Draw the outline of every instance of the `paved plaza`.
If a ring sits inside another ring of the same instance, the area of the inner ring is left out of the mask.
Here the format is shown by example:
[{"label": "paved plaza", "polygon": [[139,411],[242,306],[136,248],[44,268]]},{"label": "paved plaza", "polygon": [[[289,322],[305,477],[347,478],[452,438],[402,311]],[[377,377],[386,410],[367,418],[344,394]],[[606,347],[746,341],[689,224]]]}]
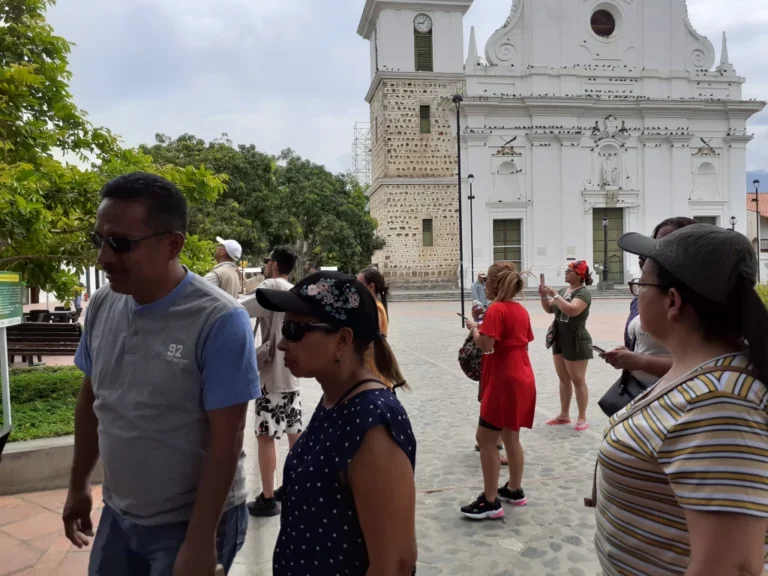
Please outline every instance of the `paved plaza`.
[{"label": "paved plaza", "polygon": [[[457,315],[458,303],[399,303],[390,305],[390,341],[413,391],[399,394],[410,415],[419,444],[417,458],[417,523],[419,551],[418,576],[456,575],[511,576],[592,576],[600,572],[593,545],[594,511],[583,507],[583,497],[590,493],[596,453],[606,420],[597,406],[597,399],[616,379],[619,373],[599,360],[592,361],[587,375],[591,393],[589,414],[591,430],[579,434],[567,426],[547,427],[543,423],[559,411],[558,384],[549,352],[544,348],[544,336],[552,317],[543,314],[537,299],[523,302],[530,311],[536,339],[529,350],[537,378],[538,402],[534,429],[521,434],[527,460],[523,483],[529,504],[521,509],[507,506],[504,520],[475,523],[461,517],[457,508],[475,498],[483,488],[478,453],[472,450],[479,408],[476,384],[467,380],[457,366],[457,351],[466,334]],[[0,498],[0,574],[78,576],[86,574],[87,552],[75,552],[62,537],[59,518],[65,491]],[[271,576],[271,559],[280,519],[251,519],[246,543],[231,574],[235,576]],[[629,300],[595,300],[588,325],[596,344],[607,348],[621,343]],[[260,484],[251,413],[246,443],[249,495],[257,494]],[[307,420],[319,399],[320,387],[308,380],[302,386]],[[282,462],[287,446],[284,440],[280,446]]]}]

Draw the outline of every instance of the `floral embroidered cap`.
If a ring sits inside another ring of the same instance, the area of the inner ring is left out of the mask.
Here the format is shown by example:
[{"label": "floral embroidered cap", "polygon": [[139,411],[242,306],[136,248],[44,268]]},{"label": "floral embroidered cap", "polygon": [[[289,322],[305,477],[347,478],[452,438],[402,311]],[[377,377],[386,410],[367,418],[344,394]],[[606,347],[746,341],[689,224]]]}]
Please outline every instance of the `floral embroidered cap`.
[{"label": "floral embroidered cap", "polygon": [[279,312],[290,312],[314,317],[323,322],[340,328],[345,327],[351,328],[356,338],[364,343],[371,343],[379,333],[378,312],[375,300],[366,287],[353,277],[339,272],[329,271],[322,271],[309,275],[288,291],[267,289],[256,289],[256,296],[258,303],[267,310]]}]

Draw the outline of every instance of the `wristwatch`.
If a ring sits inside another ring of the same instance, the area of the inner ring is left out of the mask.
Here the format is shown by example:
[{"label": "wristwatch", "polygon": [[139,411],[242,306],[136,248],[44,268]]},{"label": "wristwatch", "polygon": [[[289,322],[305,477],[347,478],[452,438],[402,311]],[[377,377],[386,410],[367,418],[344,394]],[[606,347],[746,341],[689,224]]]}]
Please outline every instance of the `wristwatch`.
[{"label": "wristwatch", "polygon": [[552,299],[555,300],[559,299],[562,297],[558,294],[555,294]]}]

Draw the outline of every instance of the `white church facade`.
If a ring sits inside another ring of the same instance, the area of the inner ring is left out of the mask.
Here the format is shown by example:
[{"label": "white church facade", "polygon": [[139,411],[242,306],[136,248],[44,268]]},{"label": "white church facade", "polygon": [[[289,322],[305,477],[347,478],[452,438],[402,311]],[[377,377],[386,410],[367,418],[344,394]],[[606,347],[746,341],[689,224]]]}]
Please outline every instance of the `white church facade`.
[{"label": "white church facade", "polygon": [[[744,232],[747,224],[745,189],[747,122],[765,103],[742,100],[742,79],[730,62],[724,33],[718,63],[712,42],[697,33],[689,19],[685,0],[514,0],[507,20],[487,41],[482,58],[472,30],[468,57],[464,56],[463,18],[474,0],[367,0],[358,32],[370,41],[372,81],[367,99],[371,106],[373,181],[369,191],[371,210],[388,245],[373,260],[395,285],[456,283],[459,257],[456,146],[456,108],[451,96],[462,94],[459,110],[465,279],[497,260],[511,260],[554,285],[562,284],[567,262],[585,258],[600,278],[608,239],[608,281],[620,284],[639,275],[636,259],[623,254],[614,241],[627,230],[648,233],[665,217],[684,216]],[[470,179],[473,199],[470,218]]]}]

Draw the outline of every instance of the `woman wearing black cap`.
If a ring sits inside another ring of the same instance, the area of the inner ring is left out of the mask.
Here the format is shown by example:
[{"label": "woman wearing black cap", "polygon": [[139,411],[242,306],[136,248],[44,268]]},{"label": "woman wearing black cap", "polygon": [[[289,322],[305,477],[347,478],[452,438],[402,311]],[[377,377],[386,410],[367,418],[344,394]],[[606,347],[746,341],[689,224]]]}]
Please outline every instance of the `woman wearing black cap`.
[{"label": "woman wearing black cap", "polygon": [[414,468],[416,443],[408,417],[400,402],[365,365],[364,352],[373,341],[377,371],[393,383],[405,382],[386,340],[380,337],[376,302],[366,287],[355,279],[337,272],[318,272],[304,279],[289,291],[257,290],[257,299],[264,308],[287,313],[278,347],[285,353],[285,364],[296,377],[317,379],[324,394],[306,430],[287,457],[283,477],[281,528],[273,558],[273,573],[278,576],[292,574],[313,575],[344,574],[362,576],[368,574],[407,575],[413,572],[416,561]]},{"label": "woman wearing black cap", "polygon": [[600,478],[590,503],[597,506],[596,545],[605,576],[624,574],[707,576],[759,575],[764,570],[768,524],[768,313],[755,292],[756,255],[749,241],[739,233],[695,223],[658,240],[631,233],[617,240],[621,249],[645,258],[641,278],[629,284],[637,297],[642,327],[668,350],[673,360],[670,370],[656,385],[612,418],[599,454]]}]

